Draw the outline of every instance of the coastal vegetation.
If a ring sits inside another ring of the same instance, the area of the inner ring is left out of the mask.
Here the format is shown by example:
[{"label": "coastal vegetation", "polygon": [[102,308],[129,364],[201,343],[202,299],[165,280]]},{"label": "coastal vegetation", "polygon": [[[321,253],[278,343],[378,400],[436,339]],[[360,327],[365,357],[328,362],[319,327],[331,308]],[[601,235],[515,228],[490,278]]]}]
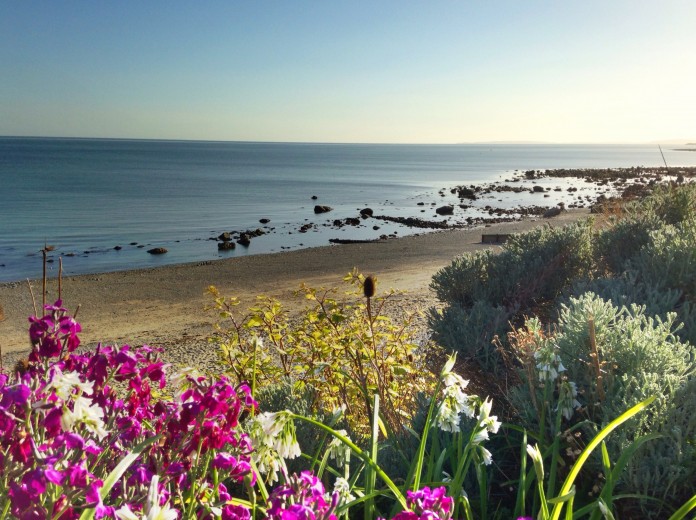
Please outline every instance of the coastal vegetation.
[{"label": "coastal vegetation", "polygon": [[23,518],[372,518],[417,519],[482,518],[687,518],[696,505],[696,421],[689,411],[696,407],[696,323],[696,188],[687,185],[656,188],[650,198],[605,207],[604,218],[557,229],[542,228],[510,239],[498,254],[480,252],[459,257],[433,277],[432,287],[444,306],[427,314],[435,343],[418,341],[411,311],[387,317],[395,293],[379,294],[374,277],[349,272],[350,295],[304,286],[297,296],[302,316],[293,320],[277,301],[262,297],[249,311],[239,312],[239,301],[211,288],[211,310],[220,317],[210,342],[220,350],[220,373],[164,365],[157,348],[103,346],[86,353],[79,351],[81,326],[60,301],[30,319],[31,355],[0,377],[0,516]]}]

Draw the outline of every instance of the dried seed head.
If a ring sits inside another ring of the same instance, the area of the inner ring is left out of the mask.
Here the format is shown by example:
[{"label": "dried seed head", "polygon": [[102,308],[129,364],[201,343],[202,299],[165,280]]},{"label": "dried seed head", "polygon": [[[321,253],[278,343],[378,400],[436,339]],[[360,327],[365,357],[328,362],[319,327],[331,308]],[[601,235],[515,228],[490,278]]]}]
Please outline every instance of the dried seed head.
[{"label": "dried seed head", "polygon": [[363,283],[363,290],[365,298],[370,298],[374,296],[376,287],[376,278],[371,275],[366,277]]}]

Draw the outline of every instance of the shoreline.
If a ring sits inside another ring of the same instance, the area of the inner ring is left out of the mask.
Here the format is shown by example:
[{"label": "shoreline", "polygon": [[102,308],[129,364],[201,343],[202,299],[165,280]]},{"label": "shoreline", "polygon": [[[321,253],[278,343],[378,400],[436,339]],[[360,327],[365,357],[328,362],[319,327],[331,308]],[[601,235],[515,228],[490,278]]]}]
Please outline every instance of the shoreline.
[{"label": "shoreline", "polygon": [[[215,285],[223,296],[238,296],[241,301],[240,309],[245,310],[262,294],[278,298],[292,314],[298,300],[292,294],[304,283],[316,287],[341,287],[343,276],[355,266],[363,273],[378,276],[378,293],[392,288],[403,292],[404,306],[429,307],[436,303],[429,287],[432,275],[462,253],[500,246],[481,243],[481,234],[521,233],[540,225],[561,226],[588,217],[590,209],[575,209],[552,218],[527,219],[466,229],[447,230],[403,237],[380,242],[323,246],[297,250],[151,268],[63,277],[63,304],[72,312],[80,305],[78,320],[82,325],[81,339],[84,346],[91,346],[97,343],[165,346],[167,361],[197,362],[206,357],[214,366],[214,360],[206,350],[205,338],[212,333],[213,314],[203,311],[213,300],[205,291],[208,286]],[[29,350],[27,317],[33,313],[32,299],[26,282],[0,282],[0,303],[4,310],[4,320],[0,322],[0,340],[5,364],[13,363]],[[47,303],[57,299],[57,279],[50,278],[47,285]],[[40,306],[41,279],[30,281]]]}]

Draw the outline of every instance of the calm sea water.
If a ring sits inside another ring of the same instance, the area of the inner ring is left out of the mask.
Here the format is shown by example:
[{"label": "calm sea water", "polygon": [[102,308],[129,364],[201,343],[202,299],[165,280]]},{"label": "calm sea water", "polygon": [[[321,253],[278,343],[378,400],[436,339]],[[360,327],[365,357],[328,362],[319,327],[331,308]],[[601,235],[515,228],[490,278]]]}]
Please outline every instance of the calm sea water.
[{"label": "calm sea water", "polygon": [[[330,238],[376,238],[383,234],[406,234],[423,231],[367,219],[362,226],[337,229],[330,225],[333,220],[356,216],[358,209],[369,206],[378,214],[435,218],[430,205],[456,201],[447,190],[442,198],[437,191],[459,184],[501,181],[512,176],[515,170],[582,167],[661,166],[662,159],[656,146],[520,145],[405,145],[307,144],[77,139],[0,138],[0,282],[41,276],[41,249],[46,243],[56,247],[51,257],[62,256],[66,275],[110,271],[262,253],[328,244]],[[253,240],[248,248],[239,246],[232,252],[219,252],[212,238],[225,231],[257,229],[261,218],[272,220],[265,228],[268,234]],[[453,221],[480,212],[484,204],[510,207],[541,202],[527,194],[476,202],[475,208],[457,213]],[[696,164],[696,154],[663,148],[670,166]],[[316,203],[334,207],[331,213],[315,216],[313,208]],[[169,253],[155,257],[145,252],[152,247],[166,247]],[[299,234],[301,225],[313,223],[317,228]],[[57,272],[57,261],[49,266]]]}]

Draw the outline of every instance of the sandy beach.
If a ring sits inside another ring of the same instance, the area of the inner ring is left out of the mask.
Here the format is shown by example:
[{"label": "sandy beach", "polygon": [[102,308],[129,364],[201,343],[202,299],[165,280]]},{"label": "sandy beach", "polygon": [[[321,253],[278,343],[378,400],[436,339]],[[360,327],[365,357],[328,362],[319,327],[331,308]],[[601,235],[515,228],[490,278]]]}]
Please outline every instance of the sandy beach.
[{"label": "sandy beach", "polygon": [[[551,219],[538,218],[474,228],[437,232],[372,243],[336,245],[294,251],[148,269],[63,278],[63,304],[71,310],[80,305],[78,319],[84,328],[81,337],[84,346],[98,343],[164,346],[168,360],[187,364],[214,363],[214,347],[208,347],[205,340],[212,330],[213,316],[203,310],[212,301],[205,288],[214,284],[224,296],[239,296],[245,309],[261,294],[274,296],[284,303],[296,305],[293,294],[303,282],[315,287],[331,287],[341,285],[342,277],[355,266],[364,273],[378,276],[378,291],[392,288],[402,291],[403,306],[428,307],[436,303],[429,286],[432,275],[461,253],[496,246],[481,243],[482,233],[520,233],[539,225],[560,226],[589,216],[589,209],[569,210]],[[13,363],[29,349],[27,316],[33,314],[32,298],[26,281],[0,284],[0,304],[5,313],[0,325],[0,343],[5,364]],[[52,302],[57,298],[58,280],[49,279],[47,301]],[[41,279],[30,281],[40,306]]]}]

